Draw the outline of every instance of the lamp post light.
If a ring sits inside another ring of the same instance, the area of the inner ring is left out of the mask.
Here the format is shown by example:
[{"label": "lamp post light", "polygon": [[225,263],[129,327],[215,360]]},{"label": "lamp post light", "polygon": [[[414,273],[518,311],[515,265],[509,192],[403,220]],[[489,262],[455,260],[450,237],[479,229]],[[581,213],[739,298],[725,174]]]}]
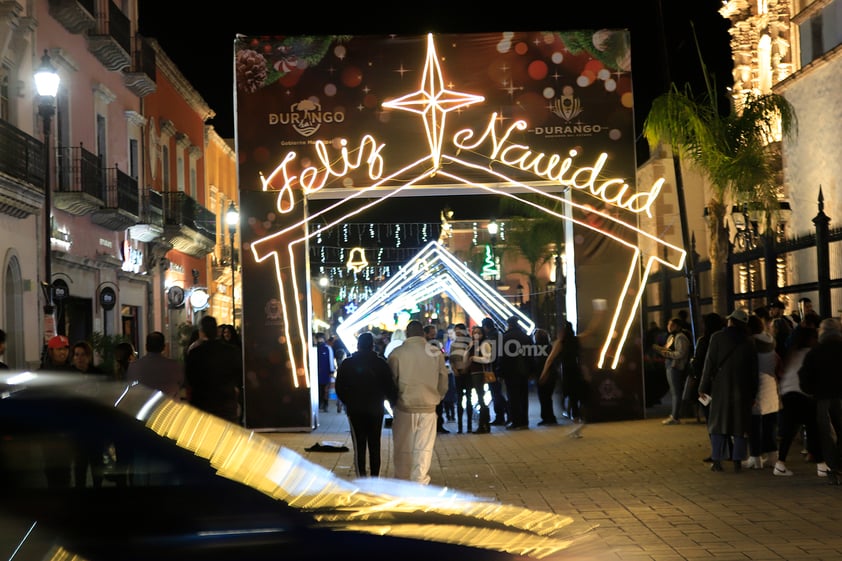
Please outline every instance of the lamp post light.
[{"label": "lamp post light", "polygon": [[236,260],[235,247],[234,241],[237,228],[239,221],[239,213],[233,201],[231,201],[226,214],[226,222],[228,226],[231,252],[230,258],[231,272],[232,277],[231,282],[231,323],[236,329],[235,316],[235,272],[236,268],[235,264]]},{"label": "lamp post light", "polygon": [[44,246],[44,279],[42,283],[42,289],[45,301],[43,309],[45,321],[44,330],[45,344],[55,333],[55,326],[52,283],[51,250],[52,226],[51,220],[52,208],[52,190],[50,156],[51,149],[50,144],[51,122],[54,115],[57,94],[61,78],[52,63],[46,49],[40,64],[34,75],[34,79],[38,98],[38,111],[43,123],[44,151],[44,210],[44,229],[45,235]]},{"label": "lamp post light", "polygon": [[494,287],[496,288],[498,285],[499,276],[500,272],[497,266],[496,253],[496,249],[497,235],[499,231],[499,226],[494,218],[487,224],[487,230],[490,237],[492,252],[492,259],[494,263],[495,274],[494,275]]}]

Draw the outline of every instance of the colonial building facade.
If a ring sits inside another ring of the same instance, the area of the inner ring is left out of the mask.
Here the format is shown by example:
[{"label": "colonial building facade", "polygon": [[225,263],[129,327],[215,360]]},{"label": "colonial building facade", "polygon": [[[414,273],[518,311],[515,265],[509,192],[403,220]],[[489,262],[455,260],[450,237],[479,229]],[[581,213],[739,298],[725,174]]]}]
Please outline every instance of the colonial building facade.
[{"label": "colonial building facade", "polygon": [[[163,330],[175,341],[179,324],[193,321],[209,304],[201,304],[201,288],[216,302],[227,294],[228,304],[215,311],[230,310],[221,320],[230,317],[231,273],[223,279],[212,265],[222,260],[219,232],[228,232],[219,209],[227,207],[236,192],[233,149],[204,122],[215,114],[155,42],[137,34],[137,0],[73,0],[65,1],[39,0],[28,3],[8,1],[0,13],[0,267],[0,327],[8,333],[5,360],[12,368],[37,368],[46,336],[55,332],[75,340],[91,340],[95,335],[124,336],[141,349],[147,332]],[[50,119],[41,118],[32,75],[43,60],[49,60],[61,79]],[[48,289],[52,288],[54,315],[46,315]]]}]

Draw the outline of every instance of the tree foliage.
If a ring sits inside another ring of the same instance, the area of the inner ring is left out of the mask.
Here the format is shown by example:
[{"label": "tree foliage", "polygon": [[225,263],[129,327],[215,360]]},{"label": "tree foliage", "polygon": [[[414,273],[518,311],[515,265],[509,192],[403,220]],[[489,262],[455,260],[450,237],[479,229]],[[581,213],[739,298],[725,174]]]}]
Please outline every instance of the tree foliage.
[{"label": "tree foliage", "polygon": [[709,253],[713,286],[714,311],[721,314],[728,313],[726,308],[728,232],[724,223],[727,204],[749,203],[764,215],[766,222],[778,206],[780,161],[778,140],[794,136],[797,132],[797,121],[794,108],[784,96],[773,93],[747,95],[738,108],[731,102],[728,112],[721,112],[714,81],[708,72],[699,52],[705,83],[705,91],[697,95],[687,85],[682,89],[673,84],[669,90],[654,100],[643,126],[643,133],[652,149],[659,143],[668,143],[680,157],[693,163],[710,181],[712,195],[708,203]]}]

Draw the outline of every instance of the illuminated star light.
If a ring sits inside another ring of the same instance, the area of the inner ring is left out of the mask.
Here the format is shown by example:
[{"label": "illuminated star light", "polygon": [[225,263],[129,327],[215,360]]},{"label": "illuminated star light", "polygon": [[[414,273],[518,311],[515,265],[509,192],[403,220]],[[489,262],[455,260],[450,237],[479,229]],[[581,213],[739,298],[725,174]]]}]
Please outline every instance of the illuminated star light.
[{"label": "illuminated star light", "polygon": [[432,34],[428,34],[427,47],[427,54],[421,86],[421,89],[391,101],[383,102],[383,107],[413,112],[423,116],[434,167],[438,170],[440,158],[447,113],[454,110],[484,101],[483,96],[449,90],[445,87],[441,69],[438,59]]}]

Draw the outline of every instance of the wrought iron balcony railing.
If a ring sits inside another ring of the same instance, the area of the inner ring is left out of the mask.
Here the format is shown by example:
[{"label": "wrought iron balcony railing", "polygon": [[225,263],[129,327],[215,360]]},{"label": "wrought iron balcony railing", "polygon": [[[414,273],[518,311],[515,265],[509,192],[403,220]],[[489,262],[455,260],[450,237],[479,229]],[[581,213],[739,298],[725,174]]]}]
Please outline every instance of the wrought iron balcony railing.
[{"label": "wrought iron balcony railing", "polygon": [[87,35],[89,49],[103,65],[107,69],[111,71],[119,71],[131,65],[131,41],[130,20],[113,1],[109,0],[107,11],[101,11],[96,14],[96,25]]},{"label": "wrought iron balcony railing", "polygon": [[0,120],[0,172],[13,178],[27,183],[43,191],[45,180],[45,151],[43,143],[14,126],[4,120]]},{"label": "wrought iron balcony railing", "polygon": [[58,188],[54,194],[54,203],[57,208],[78,215],[86,215],[104,206],[104,188],[105,176],[98,156],[86,150],[81,143],[78,147],[57,147]]},{"label": "wrought iron balcony railing", "polygon": [[199,258],[204,257],[213,252],[216,241],[216,215],[183,192],[163,192],[165,240],[178,250]]},{"label": "wrought iron balcony railing", "polygon": [[162,235],[164,231],[163,208],[163,197],[161,193],[146,186],[142,193],[140,201],[140,214],[138,223],[130,227],[130,232],[132,239],[143,242],[151,242],[159,239]]},{"label": "wrought iron balcony railing", "polygon": [[150,42],[140,35],[136,35],[134,39],[134,50],[132,54],[132,63],[130,68],[125,71],[124,76],[124,82],[128,88],[141,98],[156,91],[157,87],[156,82],[156,56],[155,51]]},{"label": "wrought iron balcony railing", "polygon": [[93,213],[91,218],[92,222],[116,231],[123,230],[139,222],[139,200],[137,180],[115,167],[105,170],[106,181],[105,188],[104,206]]},{"label": "wrought iron balcony railing", "polygon": [[39,212],[42,207],[44,198],[46,152],[44,143],[25,133],[8,122],[0,120],[0,213],[19,218],[23,218]]}]

